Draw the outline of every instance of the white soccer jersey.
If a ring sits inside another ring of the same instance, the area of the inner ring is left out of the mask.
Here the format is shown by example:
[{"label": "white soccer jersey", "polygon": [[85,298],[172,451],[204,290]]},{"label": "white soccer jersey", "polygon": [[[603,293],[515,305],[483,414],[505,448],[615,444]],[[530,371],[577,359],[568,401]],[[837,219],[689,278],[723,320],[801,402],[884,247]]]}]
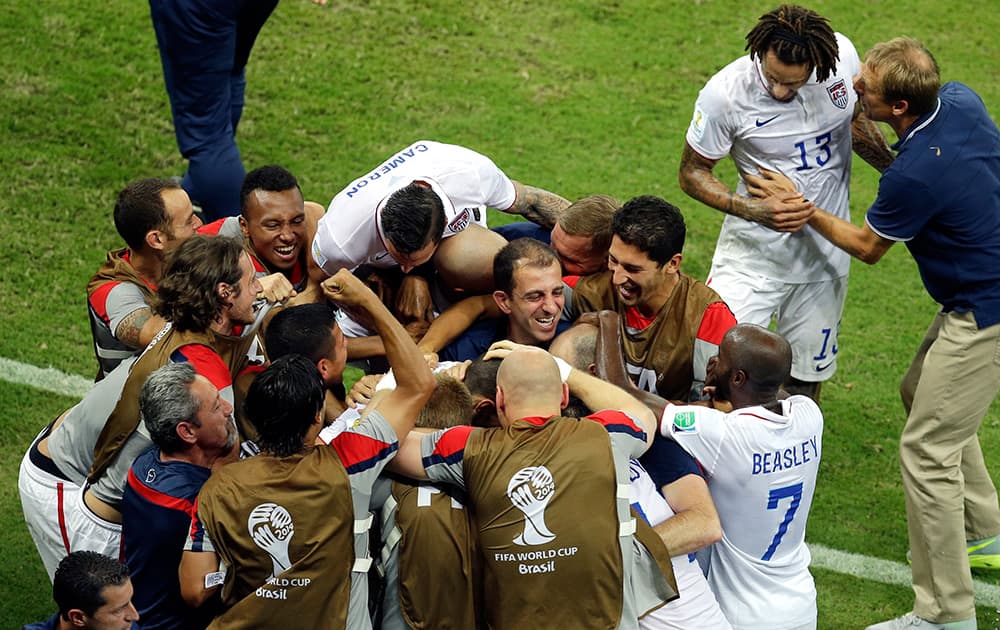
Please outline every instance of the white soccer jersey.
[{"label": "white soccer jersey", "polygon": [[[722,613],[719,605],[693,555],[684,554],[671,557],[674,573],[680,597],[639,619],[640,630],[684,630],[690,628],[699,628],[703,630],[729,630],[730,626]],[[652,527],[674,516],[674,512],[641,464],[635,459],[630,461],[630,488],[632,508]]]},{"label": "white soccer jersey", "polygon": [[[686,139],[693,150],[707,159],[718,160],[730,155],[740,171],[758,175],[761,168],[784,173],[805,197],[836,216],[849,220],[849,191],[852,145],[850,124],[857,100],[852,78],[860,72],[860,60],[851,41],[838,33],[839,60],[835,71],[824,83],[817,83],[814,73],[791,102],[780,102],[768,94],[759,60],[744,56],[719,71],[700,92]],[[795,234],[782,233],[728,214],[724,220],[713,259],[713,266],[729,265],[788,282],[815,282],[848,275],[850,257],[807,226]],[[742,178],[737,187],[738,194],[747,194]]]},{"label": "white soccer jersey", "polygon": [[355,180],[333,198],[325,215],[320,219],[312,247],[313,258],[330,276],[341,268],[354,269],[364,263],[383,268],[399,266],[387,253],[381,231],[380,214],[383,204],[392,193],[416,180],[426,181],[442,200],[445,209],[446,223],[442,236],[447,237],[464,230],[471,222],[487,227],[486,208],[508,210],[515,202],[515,190],[512,181],[487,157],[463,147],[430,141],[419,141],[398,152],[367,174]]},{"label": "white soccer jersey", "polygon": [[724,613],[735,628],[776,630],[816,623],[816,591],[809,569],[810,555],[805,543],[806,524],[813,497],[822,448],[823,417],[817,405],[808,397],[796,395],[782,401],[780,415],[758,406],[741,409],[728,414],[706,407],[669,405],[662,416],[661,430],[699,461],[707,474],[709,488],[718,510],[723,531],[722,540],[711,547],[709,555],[708,580]]}]

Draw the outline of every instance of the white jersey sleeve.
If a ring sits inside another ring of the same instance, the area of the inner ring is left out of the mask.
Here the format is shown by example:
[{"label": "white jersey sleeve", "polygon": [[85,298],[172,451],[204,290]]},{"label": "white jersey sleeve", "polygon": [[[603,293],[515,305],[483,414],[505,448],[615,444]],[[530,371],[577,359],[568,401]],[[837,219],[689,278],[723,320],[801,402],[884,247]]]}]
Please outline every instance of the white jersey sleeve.
[{"label": "white jersey sleeve", "polygon": [[670,404],[664,410],[660,424],[662,434],[676,441],[680,446],[700,463],[707,475],[712,475],[719,461],[719,455],[727,433],[726,414],[718,410],[701,406],[679,406]]},{"label": "white jersey sleeve", "polygon": [[691,148],[700,155],[711,160],[719,160],[729,154],[736,131],[732,117],[736,110],[731,97],[731,88],[727,81],[727,74],[720,72],[711,79],[700,92],[695,104],[693,116],[686,135],[686,141]]}]

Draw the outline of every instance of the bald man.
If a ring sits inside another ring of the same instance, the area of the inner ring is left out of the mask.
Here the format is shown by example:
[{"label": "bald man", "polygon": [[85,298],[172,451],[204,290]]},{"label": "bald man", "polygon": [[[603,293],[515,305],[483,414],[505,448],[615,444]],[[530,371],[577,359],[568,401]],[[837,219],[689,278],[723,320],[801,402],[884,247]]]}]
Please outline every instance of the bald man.
[{"label": "bald man", "polygon": [[[709,630],[724,630],[731,628],[695,559],[694,552],[718,541],[722,535],[719,517],[702,474],[695,460],[672,441],[659,437],[641,458],[630,462],[631,505],[635,513],[652,526],[670,551],[673,568],[682,597],[652,612],[640,620],[641,630],[682,630],[693,627]],[[577,323],[554,339],[550,347],[550,353],[591,374],[598,375],[598,345],[617,344],[618,321],[616,312],[605,311],[600,322],[605,334],[598,344],[601,328],[588,322]],[[655,410],[662,411],[662,404]]]},{"label": "bald man", "polygon": [[783,337],[758,325],[740,324],[727,331],[722,340],[718,355],[709,361],[706,385],[713,406],[733,409],[729,413],[715,407],[666,405],[660,424],[661,434],[672,439],[698,460],[705,472],[722,525],[723,539],[711,547],[707,577],[725,614],[734,628],[816,628],[816,591],[808,566],[811,557],[804,541],[806,524],[815,488],[822,447],[823,416],[813,400],[798,394],[779,400],[780,386],[788,380],[792,359],[791,347]]},{"label": "bald man", "polygon": [[[394,470],[411,477],[453,484],[466,491],[477,518],[477,537],[485,555],[485,616],[493,628],[551,627],[558,623],[570,627],[638,628],[638,616],[672,598],[673,589],[663,576],[672,576],[662,543],[650,547],[636,542],[628,498],[628,461],[646,450],[656,423],[652,412],[624,391],[556,360],[545,351],[502,340],[487,354],[504,357],[497,374],[496,406],[501,428],[458,427],[423,436],[410,434],[400,450]],[[605,409],[580,420],[559,417],[571,389],[591,409]],[[573,449],[560,447],[572,442]]]}]

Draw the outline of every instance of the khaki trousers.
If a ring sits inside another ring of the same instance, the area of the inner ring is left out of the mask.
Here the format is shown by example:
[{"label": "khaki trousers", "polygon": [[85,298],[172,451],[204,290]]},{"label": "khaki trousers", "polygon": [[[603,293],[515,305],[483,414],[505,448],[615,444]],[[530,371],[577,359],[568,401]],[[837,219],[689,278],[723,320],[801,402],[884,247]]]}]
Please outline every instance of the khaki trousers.
[{"label": "khaki trousers", "polygon": [[1000,510],[996,491],[986,467],[976,433],[1000,386],[1000,324],[979,330],[971,313],[939,313],[931,325],[899,389],[909,415],[900,440],[900,458],[907,513],[915,598],[914,613],[927,620],[942,623],[967,619],[975,615],[972,581],[965,542],[1000,534]]}]

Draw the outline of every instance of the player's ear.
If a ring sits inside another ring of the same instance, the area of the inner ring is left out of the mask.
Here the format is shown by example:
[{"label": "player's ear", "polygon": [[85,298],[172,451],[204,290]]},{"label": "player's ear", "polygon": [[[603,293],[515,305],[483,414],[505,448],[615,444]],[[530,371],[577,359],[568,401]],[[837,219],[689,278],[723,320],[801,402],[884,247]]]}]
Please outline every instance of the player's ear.
[{"label": "player's ear", "polygon": [[165,245],[167,240],[166,235],[163,231],[156,229],[146,232],[145,239],[146,244],[150,249],[163,251],[165,249]]},{"label": "player's ear", "polygon": [[509,296],[503,291],[497,290],[493,292],[493,297],[498,307],[506,314],[511,314],[511,309],[509,303]]},{"label": "player's ear", "polygon": [[189,444],[193,444],[198,440],[193,429],[194,425],[191,423],[185,421],[177,424],[175,431],[182,441]]},{"label": "player's ear", "polygon": [[70,625],[74,627],[86,627],[88,616],[80,609],[73,608],[66,613],[66,616],[69,620]]},{"label": "player's ear", "polygon": [[245,238],[249,238],[249,234],[248,225],[245,218],[242,214],[238,216],[238,221],[242,234]]},{"label": "player's ear", "polygon": [[560,409],[564,409],[568,405],[569,399],[569,389],[567,383],[561,383],[561,396]]},{"label": "player's ear", "polygon": [[683,257],[681,253],[675,253],[667,262],[666,260],[665,266],[669,272],[673,273],[678,271],[680,267],[681,263]]}]

